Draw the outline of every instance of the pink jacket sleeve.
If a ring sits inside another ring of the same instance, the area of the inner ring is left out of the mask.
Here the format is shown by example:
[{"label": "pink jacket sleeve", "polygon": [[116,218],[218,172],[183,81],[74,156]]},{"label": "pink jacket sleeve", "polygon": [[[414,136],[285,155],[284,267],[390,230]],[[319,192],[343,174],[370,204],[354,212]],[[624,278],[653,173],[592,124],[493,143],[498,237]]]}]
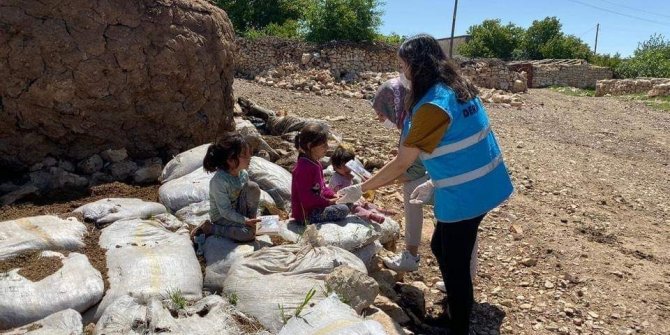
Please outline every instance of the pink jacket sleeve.
[{"label": "pink jacket sleeve", "polygon": [[[320,194],[315,193],[314,188],[324,184],[318,167],[310,164],[300,164],[300,161],[294,172],[294,178],[297,178],[297,190],[299,194],[298,198],[299,200],[305,208],[317,208],[322,207],[324,208],[330,205],[330,202]],[[324,190],[321,192],[325,195]],[[334,193],[330,189],[330,193]]]}]

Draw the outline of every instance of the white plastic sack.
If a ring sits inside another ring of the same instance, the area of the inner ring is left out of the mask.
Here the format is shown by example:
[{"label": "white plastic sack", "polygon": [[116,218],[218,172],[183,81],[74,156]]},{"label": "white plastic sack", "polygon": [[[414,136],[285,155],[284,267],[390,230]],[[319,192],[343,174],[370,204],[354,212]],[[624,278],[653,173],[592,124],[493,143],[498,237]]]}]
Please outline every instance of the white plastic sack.
[{"label": "white plastic sack", "polygon": [[211,295],[200,300],[192,306],[187,306],[180,317],[173,317],[170,311],[166,306],[171,302],[167,299],[151,298],[146,303],[141,299],[131,297],[126,295],[121,297],[109,306],[96,325],[96,334],[118,335],[135,334],[140,335],[162,333],[194,335],[198,334],[237,335],[247,334],[240,329],[233,315],[237,313],[227,301],[218,295]]},{"label": "white plastic sack", "polygon": [[94,320],[98,319],[107,307],[116,299],[127,294],[138,297],[160,296],[170,290],[180,290],[185,298],[192,300],[200,298],[202,294],[202,273],[187,231],[183,229],[176,233],[166,230],[159,220],[148,220],[132,219],[130,220],[119,220],[103,229],[99,241],[99,245],[106,250],[108,277],[110,286],[102,301],[96,308],[94,315]]},{"label": "white plastic sack", "polygon": [[12,330],[2,334],[5,335],[77,335],[83,333],[82,317],[78,312],[72,309],[67,309],[51,315],[27,325]]},{"label": "white plastic sack", "polygon": [[260,196],[259,205],[260,209],[267,209],[277,207],[275,200],[270,195],[270,194],[263,190],[260,190]]},{"label": "white plastic sack", "polygon": [[258,184],[260,188],[270,194],[279,208],[290,212],[292,174],[280,166],[276,164],[259,157],[251,157],[250,165],[247,170],[249,174],[250,179]]},{"label": "white plastic sack", "polygon": [[209,212],[210,208],[210,204],[209,200],[199,202],[190,204],[176,211],[175,216],[189,226],[196,226],[205,221],[210,219]]},{"label": "white plastic sack", "polygon": [[224,282],[224,294],[228,296],[235,294],[238,298],[237,308],[244,313],[254,317],[272,332],[277,332],[283,325],[281,314],[279,306],[283,309],[286,315],[292,314],[297,307],[303,302],[307,293],[314,288],[316,293],[310,302],[317,302],[325,298],[324,278],[338,266],[346,265],[367,274],[367,270],[361,260],[346,250],[335,247],[315,247],[292,244],[262,249],[246,255],[234,262]]},{"label": "white plastic sack", "polygon": [[370,270],[374,264],[373,263],[374,257],[383,247],[379,241],[375,240],[374,242],[356,250],[352,251],[352,253],[362,260],[366,267]]},{"label": "white plastic sack", "polygon": [[204,287],[213,292],[221,292],[223,288],[223,283],[231,266],[235,261],[243,256],[261,248],[272,245],[271,241],[267,240],[263,241],[263,237],[259,236],[256,241],[247,243],[237,243],[227,238],[211,236],[207,238],[204,247],[204,255],[206,262],[206,266],[204,282]]},{"label": "white plastic sack", "polygon": [[166,164],[159,179],[160,183],[165,183],[171,180],[179,178],[192,172],[201,167],[202,167],[204,158],[208,148],[211,143],[207,143],[181,153],[176,156]]},{"label": "white plastic sack", "polygon": [[97,223],[102,224],[110,223],[122,219],[130,219],[135,218],[146,219],[159,214],[166,213],[167,209],[161,204],[153,202],[149,202],[135,198],[106,198],[81,206],[73,211],[76,213],[81,213],[86,220],[90,220]]},{"label": "white plastic sack", "polygon": [[302,235],[306,229],[305,225],[298,223],[294,220],[284,220],[280,222],[280,228],[279,235],[285,240],[294,243],[299,243],[302,239]]},{"label": "white plastic sack", "polygon": [[291,318],[278,334],[281,335],[313,335],[317,334],[322,335],[385,335],[387,334],[383,327],[379,322],[371,320],[364,320],[356,314],[355,310],[346,304],[342,303],[336,295],[333,294],[302,313],[300,318]]},{"label": "white plastic sack", "polygon": [[371,222],[372,225],[379,234],[379,239],[380,243],[384,244],[398,239],[400,235],[400,226],[397,221],[394,220],[390,217],[386,216],[385,221],[382,223]]},{"label": "white plastic sack", "polygon": [[209,173],[202,168],[198,168],[185,176],[168,181],[159,187],[159,196],[160,202],[166,206],[171,212],[175,212],[191,204],[201,202],[209,199],[209,184],[215,173]]},{"label": "white plastic sack", "polygon": [[48,250],[52,249],[67,250],[75,250],[84,246],[83,237],[86,232],[86,226],[75,218],[71,217],[66,219],[61,219],[55,216],[45,215],[0,222],[0,260],[8,259],[26,251],[37,250]]},{"label": "white plastic sack", "polygon": [[339,247],[349,251],[353,251],[361,248],[379,239],[380,235],[377,231],[375,225],[354,215],[348,215],[345,219],[340,221],[314,224],[320,236],[326,245]]},{"label": "white plastic sack", "polygon": [[63,265],[58,271],[37,282],[32,282],[18,274],[19,269],[12,270],[0,277],[0,330],[21,326],[46,317],[54,313],[70,308],[82,312],[94,305],[102,298],[104,287],[102,276],[89,262],[87,256],[77,253],[71,253],[66,257],[59,253],[50,251],[44,251],[41,256],[48,257],[58,257],[62,259]]}]

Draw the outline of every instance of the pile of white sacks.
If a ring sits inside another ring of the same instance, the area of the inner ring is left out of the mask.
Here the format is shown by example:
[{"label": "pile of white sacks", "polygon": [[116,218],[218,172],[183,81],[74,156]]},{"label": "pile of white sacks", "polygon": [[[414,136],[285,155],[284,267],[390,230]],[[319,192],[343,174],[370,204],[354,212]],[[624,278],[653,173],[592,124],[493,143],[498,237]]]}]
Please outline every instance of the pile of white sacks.
[{"label": "pile of white sacks", "polygon": [[[0,274],[0,331],[11,329],[10,334],[82,334],[85,325],[95,324],[95,334],[142,334],[160,332],[183,334],[398,334],[404,331],[382,311],[377,308],[374,319],[387,321],[381,323],[362,316],[362,311],[374,302],[381,287],[368,274],[373,258],[383,244],[398,238],[399,225],[389,217],[383,224],[370,223],[353,215],[342,221],[304,227],[289,221],[282,221],[279,234],[288,244],[273,246],[269,236],[259,236],[254,243],[239,244],[225,238],[209,237],[204,244],[205,271],[204,277],[189,235],[194,226],[209,218],[209,181],[213,175],[202,170],[202,161],[208,144],[181,153],[164,167],[159,192],[160,204],[135,199],[109,198],[87,204],[74,211],[84,216],[86,224],[73,217],[65,219],[54,216],[29,217],[0,223],[0,260],[8,259],[27,251],[43,251],[44,256],[61,257],[63,265],[57,272],[37,282],[23,278],[16,269]],[[272,206],[289,211],[291,174],[273,163],[253,156],[249,169],[250,178],[264,190],[260,206],[267,208]],[[101,273],[91,266],[86,256],[78,252],[84,245],[84,234],[97,227],[102,228],[98,244],[105,250],[109,285],[105,290]],[[252,329],[245,323],[250,317],[262,324]]]}]

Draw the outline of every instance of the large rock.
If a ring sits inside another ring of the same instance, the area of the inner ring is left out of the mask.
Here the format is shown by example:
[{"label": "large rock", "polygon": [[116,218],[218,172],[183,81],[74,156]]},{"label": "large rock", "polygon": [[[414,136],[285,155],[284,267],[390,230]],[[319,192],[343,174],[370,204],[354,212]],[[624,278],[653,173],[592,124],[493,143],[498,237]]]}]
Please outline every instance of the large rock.
[{"label": "large rock", "polygon": [[209,140],[222,130],[232,128],[234,39],[233,30],[226,13],[206,0],[131,1],[127,0],[91,2],[84,0],[69,0],[56,6],[48,2],[7,0],[0,8],[0,130],[0,168],[23,170],[43,160],[47,155],[79,161],[107,149],[126,148],[131,159],[146,158],[175,153]]}]

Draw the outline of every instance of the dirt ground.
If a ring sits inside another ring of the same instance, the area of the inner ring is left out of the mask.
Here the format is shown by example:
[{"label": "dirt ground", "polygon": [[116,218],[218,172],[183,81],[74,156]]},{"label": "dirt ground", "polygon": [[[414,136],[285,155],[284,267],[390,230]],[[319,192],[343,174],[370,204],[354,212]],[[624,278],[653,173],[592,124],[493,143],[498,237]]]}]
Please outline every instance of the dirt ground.
[{"label": "dirt ground", "polygon": [[[496,104],[487,106],[492,125],[501,145],[516,188],[515,196],[506,204],[488,215],[480,227],[479,267],[475,285],[477,303],[473,318],[475,334],[670,334],[670,322],[670,212],[670,113],[651,109],[640,102],[626,101],[613,97],[575,97],[540,88],[524,95],[526,105],[518,109]],[[368,101],[315,95],[260,86],[248,81],[235,80],[235,95],[247,97],[262,106],[300,116],[330,119],[334,130],[356,146],[360,157],[388,160],[397,144],[398,134],[384,128],[376,122]],[[136,187],[117,183],[94,188],[88,195],[7,206],[0,211],[0,220],[50,213],[62,214],[86,203],[105,197],[135,197],[157,201],[157,186]],[[425,218],[421,268],[417,273],[406,275],[405,281],[422,280],[430,287],[441,277],[429,247],[434,221],[427,208]],[[378,203],[391,209],[401,207],[400,187],[389,187],[379,191]],[[443,294],[433,288],[427,297],[429,313],[438,315]]]}]

